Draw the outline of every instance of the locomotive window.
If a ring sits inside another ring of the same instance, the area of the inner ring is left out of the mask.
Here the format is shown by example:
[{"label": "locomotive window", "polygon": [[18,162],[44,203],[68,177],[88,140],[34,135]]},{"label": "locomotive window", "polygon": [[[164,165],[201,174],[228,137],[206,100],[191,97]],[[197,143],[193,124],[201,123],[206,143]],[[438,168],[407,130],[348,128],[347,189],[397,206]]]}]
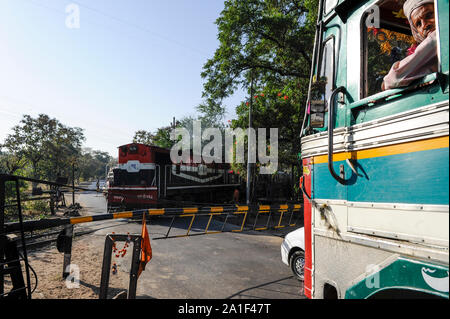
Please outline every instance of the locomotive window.
[{"label": "locomotive window", "polygon": [[114,186],[151,186],[155,174],[154,170],[143,170],[136,172],[131,173],[121,169],[114,169]]},{"label": "locomotive window", "polygon": [[154,174],[154,170],[141,170],[139,173],[139,179],[140,177],[139,184],[139,185],[144,186],[151,186],[153,181]]},{"label": "locomotive window", "polygon": [[129,150],[130,154],[136,154],[138,152],[138,148],[137,145],[130,145]]},{"label": "locomotive window", "polygon": [[403,5],[403,1],[391,0],[387,0],[379,4],[379,25],[376,26],[366,25],[367,16],[364,16],[361,22],[362,30],[362,59],[361,98],[366,97],[381,92],[383,80],[395,63],[402,60],[409,55],[413,53],[417,45],[412,35],[409,23],[402,10]]}]

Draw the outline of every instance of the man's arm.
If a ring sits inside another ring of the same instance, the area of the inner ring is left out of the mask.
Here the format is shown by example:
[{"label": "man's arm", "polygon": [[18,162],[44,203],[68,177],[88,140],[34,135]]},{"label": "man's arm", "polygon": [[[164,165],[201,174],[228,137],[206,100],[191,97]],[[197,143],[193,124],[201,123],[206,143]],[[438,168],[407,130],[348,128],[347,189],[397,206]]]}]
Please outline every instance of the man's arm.
[{"label": "man's arm", "polygon": [[433,72],[437,71],[436,59],[437,53],[437,49],[436,32],[434,31],[420,44],[417,47],[413,54],[394,64],[388,74],[384,78],[382,85],[382,90],[390,89],[409,85],[413,81]]}]

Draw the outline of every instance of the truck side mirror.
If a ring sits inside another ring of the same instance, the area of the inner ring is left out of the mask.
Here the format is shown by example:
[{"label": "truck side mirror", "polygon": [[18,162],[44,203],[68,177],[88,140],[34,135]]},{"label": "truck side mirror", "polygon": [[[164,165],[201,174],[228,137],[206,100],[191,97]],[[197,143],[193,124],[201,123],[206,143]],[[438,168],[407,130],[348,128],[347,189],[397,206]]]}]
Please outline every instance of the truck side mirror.
[{"label": "truck side mirror", "polygon": [[310,126],[313,128],[323,128],[324,126],[326,104],[325,100],[314,100],[310,101]]},{"label": "truck side mirror", "polygon": [[310,128],[323,128],[324,126],[326,107],[325,91],[326,79],[320,79],[312,84],[309,104],[310,112]]}]

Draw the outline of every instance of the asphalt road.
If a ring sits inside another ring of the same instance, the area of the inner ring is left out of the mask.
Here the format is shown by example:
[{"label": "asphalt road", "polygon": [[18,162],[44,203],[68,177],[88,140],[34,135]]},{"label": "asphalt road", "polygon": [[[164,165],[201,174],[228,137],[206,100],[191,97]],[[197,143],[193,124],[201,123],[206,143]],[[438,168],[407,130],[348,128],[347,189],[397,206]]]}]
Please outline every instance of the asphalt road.
[{"label": "asphalt road", "polygon": [[[305,298],[302,294],[302,283],[293,277],[290,268],[282,263],[280,253],[280,246],[284,235],[279,232],[265,232],[225,233],[168,239],[154,239],[166,235],[170,220],[158,218],[150,221],[148,225],[153,253],[153,257],[140,277],[138,283],[137,294],[138,298],[159,298],[194,299],[200,298],[235,299],[243,298],[294,299]],[[100,223],[82,224],[76,226],[75,232],[88,229],[99,229],[91,234],[82,236],[82,240],[87,240],[99,247],[103,247],[106,234],[113,232],[117,234],[141,234],[141,223],[125,220],[112,220]],[[76,194],[76,199],[83,207],[83,214],[95,214],[107,212],[105,199],[102,194],[86,193]],[[179,220],[174,225],[173,234],[178,235],[186,233],[188,221]],[[191,234],[200,233],[208,219],[200,218],[193,223]],[[126,272],[130,267],[130,257],[118,261],[119,269]],[[218,221],[212,221],[210,230],[218,229],[223,225]],[[237,226],[229,226],[228,230]],[[66,203],[71,204],[71,198]]]}]

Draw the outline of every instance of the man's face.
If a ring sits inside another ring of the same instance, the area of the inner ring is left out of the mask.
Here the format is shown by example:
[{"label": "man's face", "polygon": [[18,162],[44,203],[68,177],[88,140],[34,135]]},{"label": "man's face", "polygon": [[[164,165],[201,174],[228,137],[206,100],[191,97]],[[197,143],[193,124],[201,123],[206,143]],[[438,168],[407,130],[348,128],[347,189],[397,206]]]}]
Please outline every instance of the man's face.
[{"label": "man's face", "polygon": [[414,10],[411,14],[411,19],[413,24],[419,33],[423,38],[427,37],[429,33],[433,32],[435,30],[435,26],[434,5],[430,3],[422,6]]}]

